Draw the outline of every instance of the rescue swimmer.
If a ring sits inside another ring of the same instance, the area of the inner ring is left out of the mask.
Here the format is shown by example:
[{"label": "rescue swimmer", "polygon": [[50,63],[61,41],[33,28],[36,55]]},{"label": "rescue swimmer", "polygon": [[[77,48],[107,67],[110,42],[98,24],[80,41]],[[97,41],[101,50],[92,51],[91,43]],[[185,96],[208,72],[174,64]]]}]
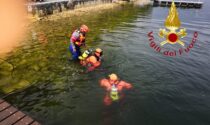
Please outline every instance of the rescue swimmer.
[{"label": "rescue swimmer", "polygon": [[113,102],[118,101],[123,97],[122,94],[122,90],[125,89],[131,89],[132,87],[132,85],[131,84],[124,81],[120,80],[116,74],[112,73],[111,76],[110,74],[108,79],[102,79],[100,82],[101,87],[104,87],[105,88],[107,92],[105,97],[104,98],[104,104],[107,105],[111,105],[112,103]]},{"label": "rescue swimmer", "polygon": [[82,56],[79,57],[80,61],[80,64],[83,66],[87,67],[88,72],[93,71],[93,70],[101,65],[101,62],[103,53],[102,49],[98,48],[93,52],[91,51],[93,50],[89,50],[91,49],[85,51],[82,55]]},{"label": "rescue swimmer", "polygon": [[89,30],[89,28],[85,25],[81,25],[80,28],[76,29],[72,34],[70,40],[70,44],[69,49],[72,55],[72,59],[74,60],[78,60],[78,58],[81,54],[80,48],[81,46],[85,46],[85,38],[86,34]]}]

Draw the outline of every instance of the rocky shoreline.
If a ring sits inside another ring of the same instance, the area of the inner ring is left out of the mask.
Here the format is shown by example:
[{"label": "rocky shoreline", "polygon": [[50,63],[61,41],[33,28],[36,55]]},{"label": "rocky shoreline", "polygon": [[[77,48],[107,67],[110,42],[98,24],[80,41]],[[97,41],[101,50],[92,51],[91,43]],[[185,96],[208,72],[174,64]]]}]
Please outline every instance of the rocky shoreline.
[{"label": "rocky shoreline", "polygon": [[100,3],[102,2],[94,3],[90,3],[82,5],[78,5],[74,7],[76,8],[72,10],[66,10],[62,12],[55,12],[54,14],[41,17],[29,15],[29,19],[33,22],[33,21],[46,20],[57,20],[61,18],[69,17],[80,16],[90,13],[100,12],[106,10],[112,9],[116,7],[118,7],[122,5],[131,3],[134,4],[141,6],[143,6],[151,3],[151,1],[149,0],[137,0],[129,2],[125,1],[116,1],[112,3]]}]

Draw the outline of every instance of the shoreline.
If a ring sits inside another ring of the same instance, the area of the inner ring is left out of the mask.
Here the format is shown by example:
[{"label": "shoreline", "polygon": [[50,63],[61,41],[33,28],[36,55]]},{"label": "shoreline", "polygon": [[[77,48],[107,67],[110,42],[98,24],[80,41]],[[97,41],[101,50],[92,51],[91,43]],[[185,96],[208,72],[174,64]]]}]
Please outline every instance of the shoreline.
[{"label": "shoreline", "polygon": [[65,10],[61,12],[57,12],[50,15],[45,15],[47,16],[38,17],[36,14],[35,16],[29,15],[28,19],[33,22],[40,21],[40,20],[49,21],[54,21],[58,20],[62,18],[78,16],[82,16],[90,13],[95,12],[99,13],[105,10],[113,9],[117,7],[119,7],[125,4],[132,4],[140,6],[142,6],[150,4],[152,2],[149,0],[137,0],[129,2],[125,1],[120,1],[109,3],[98,3],[92,4],[76,5],[75,9],[71,10]]},{"label": "shoreline", "polygon": [[125,3],[125,2],[121,3],[102,3],[89,5],[85,5],[80,7],[75,7],[75,9],[71,10],[67,10],[60,12],[59,12],[49,15],[41,17],[38,17],[36,14],[35,16],[29,15],[29,17],[28,17],[30,21],[34,22],[42,20],[47,21],[55,21],[63,18],[70,17],[78,16],[82,16],[86,14],[94,12],[98,12],[106,10],[116,8],[114,7],[119,7],[121,5]]}]

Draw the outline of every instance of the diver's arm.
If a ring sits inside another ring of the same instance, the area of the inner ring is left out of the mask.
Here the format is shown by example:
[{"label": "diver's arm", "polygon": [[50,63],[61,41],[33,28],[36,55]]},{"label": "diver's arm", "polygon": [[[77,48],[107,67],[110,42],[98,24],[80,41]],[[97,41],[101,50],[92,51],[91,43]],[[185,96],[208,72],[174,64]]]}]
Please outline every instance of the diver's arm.
[{"label": "diver's arm", "polygon": [[70,44],[72,45],[74,53],[76,50],[75,45],[72,39],[70,39]]},{"label": "diver's arm", "polygon": [[123,88],[130,89],[134,87],[131,85],[131,84],[124,81],[121,81],[121,83],[123,86]]},{"label": "diver's arm", "polygon": [[86,43],[84,41],[83,45],[86,49],[87,48]]},{"label": "diver's arm", "polygon": [[105,82],[108,81],[106,79],[102,79],[101,81],[100,79],[100,84],[103,88],[105,86]]},{"label": "diver's arm", "polygon": [[86,45],[86,39],[85,38],[83,39],[82,37],[81,42],[83,47],[87,48]]},{"label": "diver's arm", "polygon": [[76,51],[75,44],[75,43],[79,37],[79,33],[75,31],[74,31],[70,39],[70,44],[72,45],[74,53]]},{"label": "diver's arm", "polygon": [[111,85],[109,83],[107,79],[102,79],[100,82],[101,87],[104,87],[108,92],[111,88]]}]

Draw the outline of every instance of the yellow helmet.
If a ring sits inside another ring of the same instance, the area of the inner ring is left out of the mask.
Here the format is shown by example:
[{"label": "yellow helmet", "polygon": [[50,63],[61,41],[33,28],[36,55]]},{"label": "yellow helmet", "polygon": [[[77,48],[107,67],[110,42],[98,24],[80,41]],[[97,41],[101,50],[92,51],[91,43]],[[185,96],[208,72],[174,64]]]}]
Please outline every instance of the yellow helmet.
[{"label": "yellow helmet", "polygon": [[113,73],[109,75],[110,80],[116,81],[117,79],[118,81],[118,76],[115,74]]}]

